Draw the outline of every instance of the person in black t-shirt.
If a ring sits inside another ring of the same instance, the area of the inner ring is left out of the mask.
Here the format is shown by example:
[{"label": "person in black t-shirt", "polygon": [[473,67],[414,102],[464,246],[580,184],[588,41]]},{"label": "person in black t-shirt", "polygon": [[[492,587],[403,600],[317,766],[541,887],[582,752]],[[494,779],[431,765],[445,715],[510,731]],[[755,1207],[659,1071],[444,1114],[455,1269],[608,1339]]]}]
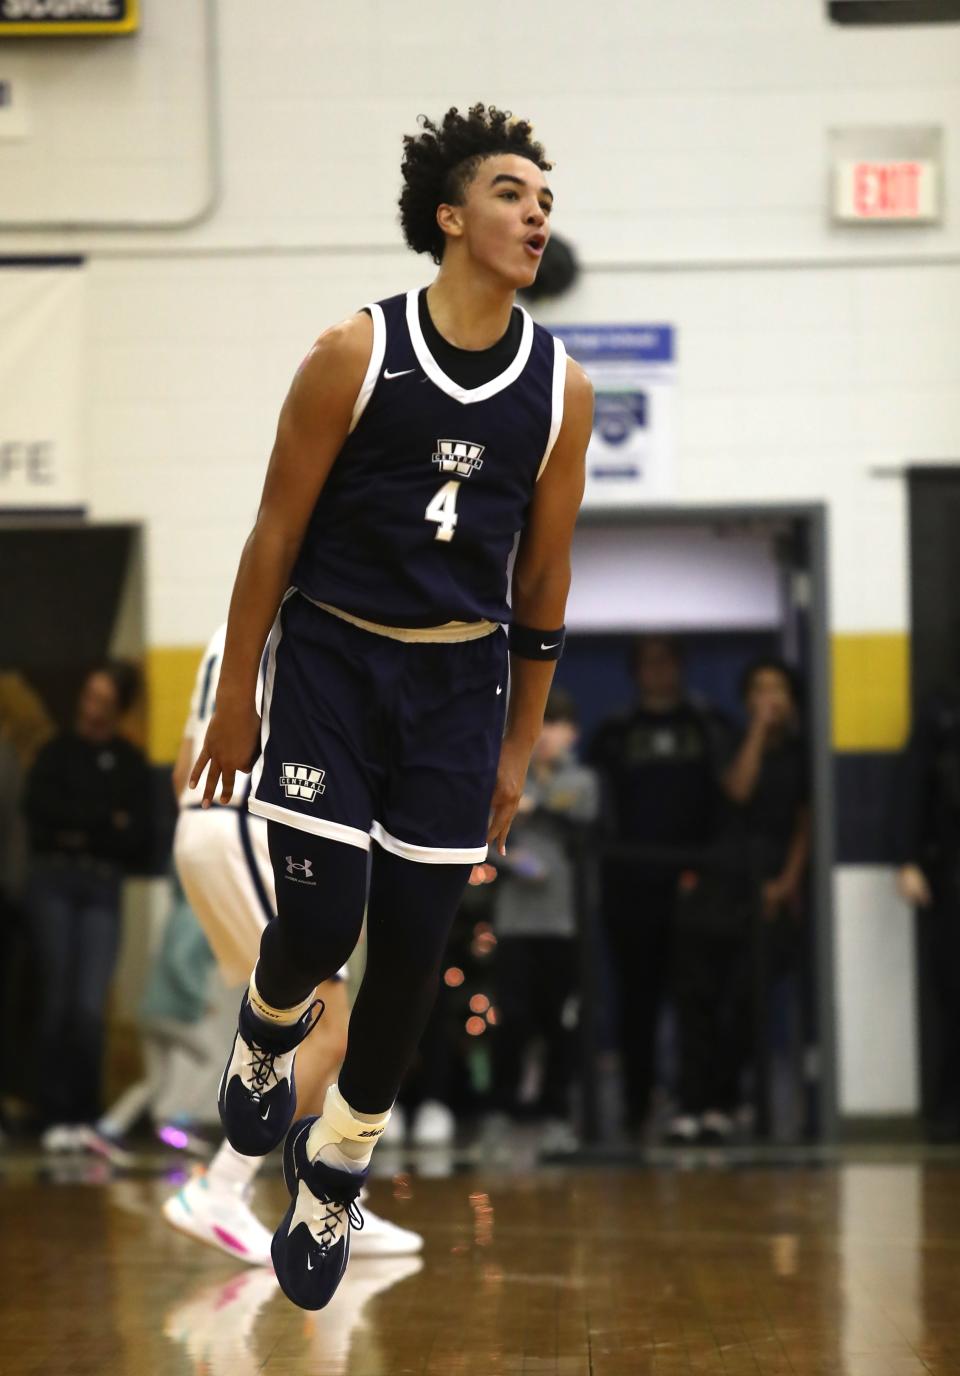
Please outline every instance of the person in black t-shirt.
[{"label": "person in black t-shirt", "polygon": [[111,663],[90,672],[82,687],[72,728],[55,736],[41,749],[27,778],[24,801],[32,858],[27,905],[36,949],[40,987],[39,1075],[38,1106],[47,1128],[44,1144],[56,1150],[82,1146],[83,1131],[100,1113],[105,1005],[119,947],[121,883],[124,872],[146,857],[149,846],[150,773],[142,752],[118,733],[119,722],[134,700],[139,683],[131,666]]},{"label": "person in black t-shirt", "polygon": [[791,966],[798,952],[809,849],[809,793],[805,744],[799,730],[796,683],[792,671],[781,660],[766,658],[749,665],[742,678],[741,691],[748,717],[746,729],[721,779],[727,801],[708,862],[682,875],[676,952],[675,987],[680,1047],[679,1106],[668,1135],[676,1142],[726,1140],[733,1132],[733,1112],[739,1100],[740,1074],[752,1051],[754,1020],[751,1015],[751,953],[757,957],[768,980]]},{"label": "person in black t-shirt", "polygon": [[632,653],[639,700],[631,710],[600,725],[590,756],[602,779],[608,839],[637,848],[634,856],[607,859],[603,867],[603,919],[618,993],[619,1031],[627,1127],[637,1131],[647,1118],[654,1079],[654,1053],[656,1026],[669,965],[678,874],[709,838],[718,799],[711,720],[685,696],[681,647],[672,637],[649,634],[638,639]]}]

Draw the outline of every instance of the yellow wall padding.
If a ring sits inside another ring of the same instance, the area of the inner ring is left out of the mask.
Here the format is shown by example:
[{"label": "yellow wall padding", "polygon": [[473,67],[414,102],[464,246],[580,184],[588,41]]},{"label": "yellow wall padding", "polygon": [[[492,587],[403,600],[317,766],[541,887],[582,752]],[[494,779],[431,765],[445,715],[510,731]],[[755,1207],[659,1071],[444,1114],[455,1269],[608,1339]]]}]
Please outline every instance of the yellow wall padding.
[{"label": "yellow wall padding", "polygon": [[[842,751],[892,751],[902,747],[909,727],[909,639],[905,632],[863,634],[841,633],[832,636],[833,748]],[[194,680],[203,650],[202,646],[154,647],[147,652],[147,675],[149,691],[149,754],[154,763],[172,763],[176,756],[185,724]]]},{"label": "yellow wall padding", "polygon": [[151,761],[157,764],[172,763],[176,758],[186,722],[196,673],[203,653],[203,646],[178,647],[152,647],[147,652],[146,661],[149,713],[148,750]]},{"label": "yellow wall padding", "polygon": [[891,751],[903,747],[909,727],[909,638],[905,632],[860,634],[838,633],[832,637],[833,743],[837,751]]}]

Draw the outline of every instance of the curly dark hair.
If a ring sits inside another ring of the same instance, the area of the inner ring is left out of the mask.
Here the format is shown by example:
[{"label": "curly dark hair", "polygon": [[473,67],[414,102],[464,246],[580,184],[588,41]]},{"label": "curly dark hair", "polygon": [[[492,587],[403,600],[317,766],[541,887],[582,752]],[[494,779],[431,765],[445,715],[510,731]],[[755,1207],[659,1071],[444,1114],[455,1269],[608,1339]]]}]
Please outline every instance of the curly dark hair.
[{"label": "curly dark hair", "polygon": [[418,119],[420,134],[404,136],[404,154],[401,167],[403,186],[399,201],[401,225],[406,242],[417,253],[428,252],[438,265],[442,260],[446,239],[436,220],[437,207],[443,203],[459,205],[481,162],[491,155],[512,154],[529,159],[545,172],[552,168],[541,144],[532,138],[532,126],[528,121],[514,118],[511,112],[477,103],[464,114],[454,107],[448,110],[439,124],[422,115]]}]

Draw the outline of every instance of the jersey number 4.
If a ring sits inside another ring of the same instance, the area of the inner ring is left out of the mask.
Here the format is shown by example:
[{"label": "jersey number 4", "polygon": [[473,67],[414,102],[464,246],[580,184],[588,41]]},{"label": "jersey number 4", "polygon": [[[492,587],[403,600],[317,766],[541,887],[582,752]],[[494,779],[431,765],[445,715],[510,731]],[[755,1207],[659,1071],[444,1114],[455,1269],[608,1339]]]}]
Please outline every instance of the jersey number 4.
[{"label": "jersey number 4", "polygon": [[451,480],[443,484],[431,500],[425,511],[425,519],[438,524],[434,539],[446,542],[452,541],[458,521],[457,503],[461,482]]}]

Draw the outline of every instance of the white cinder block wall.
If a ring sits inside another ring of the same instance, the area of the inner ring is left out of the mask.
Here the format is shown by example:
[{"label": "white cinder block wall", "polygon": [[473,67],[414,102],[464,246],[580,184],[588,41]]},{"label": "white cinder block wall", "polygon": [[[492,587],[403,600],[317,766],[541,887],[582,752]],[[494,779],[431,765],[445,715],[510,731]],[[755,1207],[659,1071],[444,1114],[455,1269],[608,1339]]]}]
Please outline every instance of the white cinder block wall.
[{"label": "white cinder block wall", "polygon": [[[193,227],[161,230],[0,229],[0,254],[70,252],[87,255],[90,288],[88,490],[92,516],[146,522],[149,637],[155,648],[199,645],[219,618],[254,506],[280,400],[298,360],[322,326],[366,301],[427,279],[432,268],[402,251],[395,216],[401,132],[414,129],[415,115],[482,98],[531,116],[555,160],[556,228],[575,243],[587,268],[577,289],[543,320],[671,322],[679,331],[679,499],[693,503],[815,498],[830,503],[831,629],[835,636],[903,636],[908,614],[903,483],[874,471],[916,458],[948,462],[960,456],[960,220],[948,201],[960,184],[960,28],[843,31],[827,25],[820,0],[613,0],[593,11],[569,0],[471,5],[425,0],[401,7],[365,0],[344,7],[327,0],[211,0],[213,101],[220,148],[206,188],[195,182],[208,169],[205,107],[197,100],[189,178],[171,176],[171,215],[217,189],[216,209]],[[909,942],[885,875],[838,883],[838,989],[843,1107],[848,1112],[911,1111],[917,1096],[913,1034],[882,1056],[898,1060],[890,1075],[860,1045],[874,987],[912,1007]],[[946,129],[948,213],[942,228],[837,229],[827,214],[827,132],[834,124],[937,123]],[[124,101],[161,100],[155,73],[173,71],[201,0],[147,5],[139,37],[99,51],[107,110],[87,103],[82,155],[89,165],[110,157],[110,129]],[[16,47],[15,62],[41,120],[53,61],[68,90],[72,70],[51,44]],[[157,160],[170,150],[149,139],[126,173],[144,180],[156,220]],[[129,220],[130,183],[117,198],[116,219]],[[71,131],[61,120],[55,156],[61,166]],[[79,42],[69,45],[80,65],[96,60]],[[0,186],[12,165],[0,144]],[[15,54],[0,46],[0,72]],[[102,119],[99,144],[88,122]]]}]

